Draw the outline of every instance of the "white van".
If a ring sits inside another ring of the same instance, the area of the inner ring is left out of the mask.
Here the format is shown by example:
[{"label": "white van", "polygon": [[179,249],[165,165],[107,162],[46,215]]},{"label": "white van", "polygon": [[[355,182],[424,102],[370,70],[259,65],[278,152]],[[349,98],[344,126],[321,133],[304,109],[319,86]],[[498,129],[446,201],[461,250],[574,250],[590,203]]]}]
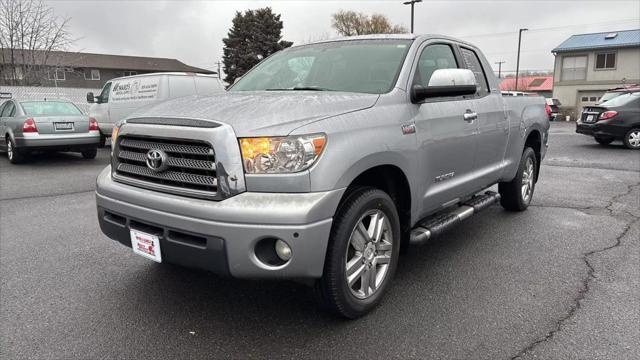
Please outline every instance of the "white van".
[{"label": "white van", "polygon": [[172,73],[155,73],[116,78],[109,81],[105,84],[100,94],[95,96],[90,91],[87,95],[87,101],[92,104],[89,110],[89,116],[97,120],[101,134],[101,143],[104,144],[105,139],[111,135],[114,124],[123,119],[128,115],[141,107],[180,97],[197,94],[204,95],[211,95],[226,91],[216,76],[191,73]]}]

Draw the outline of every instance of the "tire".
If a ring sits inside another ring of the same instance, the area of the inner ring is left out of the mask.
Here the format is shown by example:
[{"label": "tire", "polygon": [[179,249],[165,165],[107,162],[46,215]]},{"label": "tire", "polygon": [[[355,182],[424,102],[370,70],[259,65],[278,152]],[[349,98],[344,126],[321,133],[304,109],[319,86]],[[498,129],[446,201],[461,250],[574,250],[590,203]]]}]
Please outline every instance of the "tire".
[{"label": "tire", "polygon": [[25,153],[20,150],[16,148],[14,141],[8,136],[5,138],[6,146],[7,156],[9,160],[12,164],[19,164],[25,161],[26,158]]},{"label": "tire", "polygon": [[81,153],[84,159],[94,159],[97,155],[97,148],[92,148],[94,149],[90,149],[82,151]]},{"label": "tire", "polygon": [[[522,211],[526,210],[530,203],[535,189],[537,165],[537,161],[534,150],[528,146],[523,152],[515,178],[509,182],[503,182],[499,183],[499,192],[501,196],[500,202],[503,208],[509,211]],[[526,191],[524,186],[527,186]]]},{"label": "tire", "polygon": [[625,146],[630,149],[635,150],[639,150],[640,148],[640,128],[634,128],[636,129],[632,129],[625,134],[623,141]]},{"label": "tire", "polygon": [[106,146],[106,139],[107,139],[105,135],[101,134],[100,133],[100,138],[98,147],[101,148],[107,147]]},{"label": "tire", "polygon": [[[360,188],[353,191],[340,205],[335,215],[326,256],[323,277],[315,283],[315,292],[322,307],[342,317],[353,319],[364,315],[373,309],[381,300],[391,282],[396,270],[401,238],[400,225],[397,210],[393,201],[385,192],[372,188]],[[378,240],[367,234],[376,232],[371,226],[373,219],[380,219],[375,222],[381,225]],[[351,285],[348,282],[347,273],[349,264],[353,272]],[[372,287],[362,283],[373,284],[366,278],[375,279]],[[372,277],[373,272],[378,276]]]},{"label": "tire", "polygon": [[611,144],[614,140],[614,138],[604,137],[595,137],[596,142],[597,142],[601,145],[607,145]]}]

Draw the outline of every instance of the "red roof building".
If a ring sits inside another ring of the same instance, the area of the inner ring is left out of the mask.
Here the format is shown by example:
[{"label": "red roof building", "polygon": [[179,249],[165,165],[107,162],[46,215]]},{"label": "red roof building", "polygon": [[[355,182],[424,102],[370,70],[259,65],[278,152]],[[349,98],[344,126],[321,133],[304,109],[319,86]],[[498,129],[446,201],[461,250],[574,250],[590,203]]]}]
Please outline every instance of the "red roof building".
[{"label": "red roof building", "polygon": [[[544,95],[544,93],[551,93],[553,89],[553,76],[526,76],[518,79],[518,91],[540,93],[538,94]],[[500,86],[500,91],[516,91],[515,82],[515,78],[511,77],[502,79]]]}]

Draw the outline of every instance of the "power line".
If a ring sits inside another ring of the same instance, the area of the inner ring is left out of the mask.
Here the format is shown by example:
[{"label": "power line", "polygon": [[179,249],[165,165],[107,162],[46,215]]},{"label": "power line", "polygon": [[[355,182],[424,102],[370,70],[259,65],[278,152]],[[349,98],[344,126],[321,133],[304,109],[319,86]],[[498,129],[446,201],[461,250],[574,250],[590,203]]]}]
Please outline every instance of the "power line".
[{"label": "power line", "polygon": [[[567,25],[551,27],[543,28],[534,28],[530,29],[531,32],[535,32],[561,29],[568,28],[582,27],[583,28],[586,26],[596,26],[601,25],[616,24],[622,22],[632,22],[630,21],[640,22],[640,18],[633,19],[622,19],[596,23],[580,24]],[[507,32],[502,32],[481,34],[471,35],[459,35],[456,37],[464,38],[487,37],[498,36],[518,34],[518,31],[509,31]]]}]

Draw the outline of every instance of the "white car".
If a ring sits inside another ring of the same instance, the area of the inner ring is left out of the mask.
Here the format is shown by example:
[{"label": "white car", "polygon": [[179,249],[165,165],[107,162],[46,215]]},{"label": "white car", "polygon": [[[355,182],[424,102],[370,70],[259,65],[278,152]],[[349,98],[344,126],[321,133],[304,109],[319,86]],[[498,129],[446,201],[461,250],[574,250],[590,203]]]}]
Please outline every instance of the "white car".
[{"label": "white car", "polygon": [[112,79],[105,84],[100,94],[96,96],[90,91],[87,95],[87,101],[92,104],[89,110],[89,116],[96,119],[99,125],[101,135],[101,144],[104,144],[106,137],[110,137],[114,124],[140,108],[176,98],[192,95],[212,95],[224,92],[224,87],[216,76],[182,72],[174,73],[157,73],[137,75]]}]

